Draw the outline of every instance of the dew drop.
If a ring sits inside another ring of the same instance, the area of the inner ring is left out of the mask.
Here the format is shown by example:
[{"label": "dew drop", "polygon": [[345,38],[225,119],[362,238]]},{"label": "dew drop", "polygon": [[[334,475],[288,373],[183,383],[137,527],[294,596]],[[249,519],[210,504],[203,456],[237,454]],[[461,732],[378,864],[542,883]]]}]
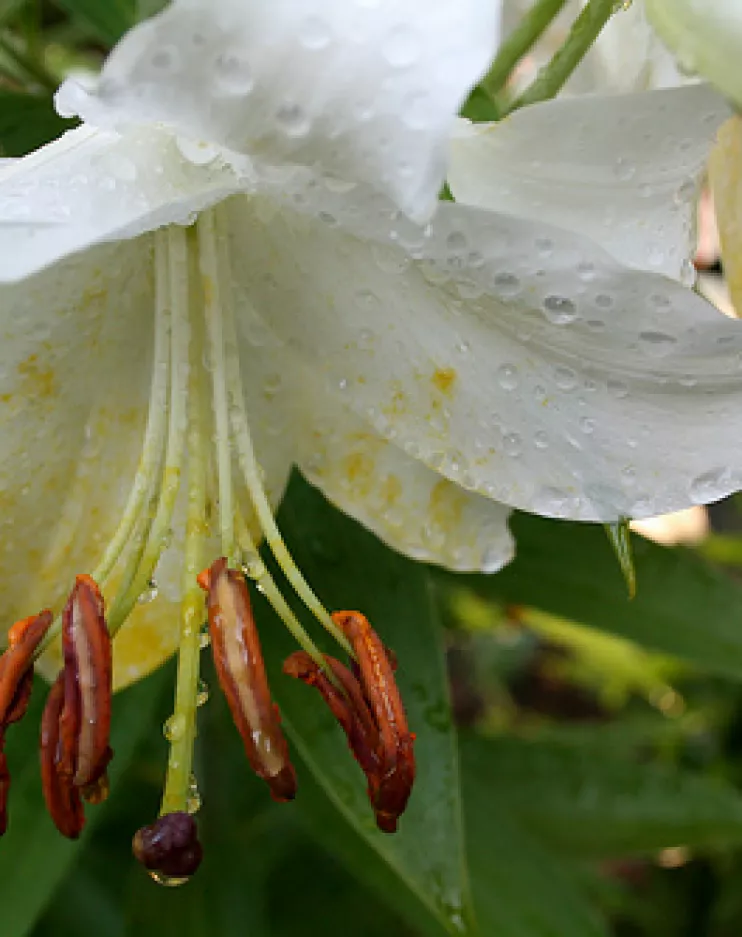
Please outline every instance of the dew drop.
[{"label": "dew drop", "polygon": [[465,252],[468,246],[468,240],[462,231],[451,231],[446,238],[446,247],[449,252],[459,254]]},{"label": "dew drop", "polygon": [[198,685],[196,697],[196,703],[197,707],[205,705],[209,698],[209,688],[207,683],[202,679],[200,679]]},{"label": "dew drop", "polygon": [[168,718],[163,726],[163,732],[164,736],[168,741],[173,742],[180,740],[184,735],[186,727],[186,720],[184,715],[180,714],[174,714]]},{"label": "dew drop", "polygon": [[199,645],[202,650],[208,648],[211,642],[210,634],[208,630],[202,630],[199,636]]},{"label": "dew drop", "polygon": [[277,110],[275,116],[276,121],[280,128],[287,136],[294,137],[300,137],[304,136],[309,132],[311,124],[309,117],[301,106],[297,104],[289,102],[284,102]]},{"label": "dew drop", "polygon": [[549,442],[546,432],[542,431],[537,431],[534,435],[533,440],[534,446],[539,449],[544,449],[548,448]]},{"label": "dew drop", "polygon": [[503,448],[507,455],[514,458],[519,456],[522,451],[522,439],[520,435],[516,433],[508,433],[503,438]]},{"label": "dew drop", "polygon": [[200,793],[195,775],[190,774],[188,790],[186,796],[186,812],[191,815],[196,814],[200,809],[202,805],[202,798]]},{"label": "dew drop", "polygon": [[185,884],[189,881],[189,877],[184,877],[168,876],[161,872],[154,870],[148,870],[149,875],[155,883],[161,886],[170,888],[174,887],[178,887]]},{"label": "dew drop", "polygon": [[498,369],[497,374],[498,382],[503,389],[509,391],[514,390],[518,385],[518,369],[514,365],[508,364],[504,364]]},{"label": "dew drop", "polygon": [[577,374],[573,369],[565,367],[556,367],[554,374],[555,383],[560,390],[568,391],[574,389],[577,385],[578,381]]},{"label": "dew drop", "polygon": [[251,554],[245,557],[242,568],[245,576],[252,580],[257,581],[264,577],[266,573],[266,568],[261,558],[256,554]]},{"label": "dew drop", "polygon": [[692,260],[686,259],[682,261],[679,274],[680,284],[688,288],[693,288],[696,281],[696,270]]},{"label": "dew drop", "polygon": [[597,275],[595,265],[591,262],[583,261],[578,264],[577,269],[578,277],[585,282],[589,282],[595,279],[596,275]]},{"label": "dew drop", "polygon": [[142,605],[148,604],[155,600],[159,593],[159,587],[157,581],[153,578],[148,580],[146,588],[139,596],[137,602]]},{"label": "dew drop", "polygon": [[546,297],[543,303],[544,316],[552,323],[556,325],[565,325],[574,322],[577,317],[577,312],[575,304],[569,298],[556,295],[551,295]]},{"label": "dew drop", "polygon": [[498,296],[504,299],[511,298],[517,295],[521,289],[521,282],[518,277],[511,273],[503,272],[496,275],[493,282],[495,290]]},{"label": "dew drop", "polygon": [[589,417],[582,417],[579,422],[579,426],[581,431],[587,435],[592,434],[595,428],[595,420]]},{"label": "dew drop", "polygon": [[249,94],[254,86],[254,77],[249,62],[241,55],[234,53],[223,53],[216,59],[215,68],[216,76],[215,93],[225,96],[243,96]]},{"label": "dew drop", "polygon": [[612,379],[607,381],[607,389],[609,394],[616,399],[622,399],[628,396],[629,390],[628,385],[622,381]]},{"label": "dew drop", "polygon": [[719,468],[704,473],[693,479],[690,485],[689,492],[692,501],[696,504],[702,504],[720,499],[727,494],[731,486],[731,474],[729,469]]},{"label": "dew drop", "polygon": [[671,353],[677,342],[676,338],[666,333],[654,331],[646,331],[639,334],[639,344],[641,349],[649,356],[655,358],[661,358],[666,356]]}]

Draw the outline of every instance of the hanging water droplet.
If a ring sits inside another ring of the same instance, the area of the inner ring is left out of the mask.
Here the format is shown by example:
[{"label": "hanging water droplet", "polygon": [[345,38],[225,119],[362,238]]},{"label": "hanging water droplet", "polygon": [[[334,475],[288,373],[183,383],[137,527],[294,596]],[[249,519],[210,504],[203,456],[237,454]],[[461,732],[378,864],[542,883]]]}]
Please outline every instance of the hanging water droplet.
[{"label": "hanging water droplet", "polygon": [[198,685],[196,700],[196,706],[199,707],[204,705],[209,700],[209,688],[207,683],[202,679],[200,679]]},{"label": "hanging water droplet", "polygon": [[280,128],[288,137],[298,137],[305,136],[310,130],[311,122],[309,117],[300,105],[289,102],[284,102],[277,110],[275,116],[276,121]]},{"label": "hanging water droplet", "polygon": [[159,587],[157,581],[153,578],[148,580],[147,586],[139,596],[137,602],[142,605],[148,604],[156,599],[159,593]]},{"label": "hanging water droplet", "polygon": [[686,259],[681,263],[679,278],[682,285],[688,288],[692,288],[695,284],[696,280],[696,270],[693,263],[690,259]]},{"label": "hanging water droplet", "polygon": [[190,878],[184,877],[168,876],[161,872],[154,870],[148,870],[150,876],[155,883],[164,887],[178,887],[188,882]]},{"label": "hanging water droplet", "polygon": [[180,740],[184,735],[186,727],[186,720],[184,715],[180,714],[174,714],[168,718],[163,726],[163,734],[166,739],[171,742]]},{"label": "hanging water droplet", "polygon": [[552,323],[558,325],[565,325],[574,322],[577,317],[577,312],[576,307],[573,301],[567,297],[555,295],[551,295],[546,297],[543,303],[543,309],[545,317]]},{"label": "hanging water droplet", "polygon": [[202,798],[200,793],[195,775],[192,773],[190,776],[188,790],[186,796],[186,812],[192,815],[198,812],[202,805]]},{"label": "hanging water droplet", "polygon": [[202,650],[208,648],[211,642],[210,634],[208,630],[202,630],[199,636],[199,645]]},{"label": "hanging water droplet", "polygon": [[244,559],[242,569],[245,576],[257,582],[266,574],[266,568],[261,558],[256,554],[248,554]]}]

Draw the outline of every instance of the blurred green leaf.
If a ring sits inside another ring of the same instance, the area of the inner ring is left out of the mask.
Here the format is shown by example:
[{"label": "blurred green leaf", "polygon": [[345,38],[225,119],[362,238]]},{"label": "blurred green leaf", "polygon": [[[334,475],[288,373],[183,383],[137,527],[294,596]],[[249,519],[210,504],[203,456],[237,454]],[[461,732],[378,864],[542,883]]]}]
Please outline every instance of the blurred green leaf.
[{"label": "blurred green leaf", "polygon": [[519,826],[505,806],[490,795],[487,785],[482,780],[467,777],[465,783],[467,830],[471,876],[477,914],[482,935],[497,937],[607,937],[608,931],[586,893],[582,891],[579,880],[563,857],[551,852],[535,838]]},{"label": "blurred green leaf", "polygon": [[271,685],[294,745],[338,810],[389,864],[401,881],[453,931],[460,934],[468,914],[468,892],[461,824],[461,809],[455,732],[452,723],[439,625],[435,617],[425,568],[389,550],[367,531],[329,505],[320,494],[295,475],[278,519],[298,564],[323,600],[333,608],[358,608],[367,615],[384,640],[397,654],[399,665],[397,675],[412,731],[416,732],[417,779],[410,805],[395,836],[378,832],[367,797],[365,779],[348,750],[344,737],[317,692],[280,674],[280,663],[294,648],[291,638],[262,601],[256,603],[264,652],[271,676]]},{"label": "blurred green leaf", "polygon": [[462,737],[462,756],[468,792],[472,786],[482,798],[511,812],[528,830],[568,853],[585,856],[608,857],[624,854],[650,852],[679,844],[694,847],[742,842],[742,799],[730,785],[711,777],[682,770],[667,765],[642,761],[626,752],[614,753],[609,743],[534,742],[504,737],[486,739],[475,736]]},{"label": "blurred green leaf", "polygon": [[103,42],[112,45],[137,21],[137,5],[136,0],[58,0],[59,6],[65,10],[84,27],[89,29]]},{"label": "blurred green leaf", "polygon": [[52,140],[74,125],[75,122],[61,118],[55,113],[51,98],[0,89],[0,157],[19,157]]},{"label": "blurred green leaf", "polygon": [[117,783],[128,766],[142,737],[152,728],[151,717],[163,688],[162,671],[116,696],[111,742],[115,753],[110,770],[112,793],[107,805],[88,809],[86,826],[81,840],[72,843],[59,834],[46,813],[40,787],[37,747],[39,722],[44,703],[46,687],[41,679],[36,680],[30,709],[23,721],[8,732],[7,750],[12,779],[10,798],[10,818],[9,829],[0,847],[0,900],[2,937],[23,937],[28,933],[94,828],[109,809],[115,809],[118,796]]},{"label": "blurred green leaf", "polygon": [[661,547],[638,536],[632,537],[637,581],[637,596],[629,601],[620,568],[600,526],[552,521],[518,513],[510,525],[517,542],[517,559],[498,574],[490,576],[437,573],[448,587],[465,586],[487,600],[532,606],[579,623],[620,635],[647,647],[665,651],[712,672],[742,678],[742,586],[687,549]]}]

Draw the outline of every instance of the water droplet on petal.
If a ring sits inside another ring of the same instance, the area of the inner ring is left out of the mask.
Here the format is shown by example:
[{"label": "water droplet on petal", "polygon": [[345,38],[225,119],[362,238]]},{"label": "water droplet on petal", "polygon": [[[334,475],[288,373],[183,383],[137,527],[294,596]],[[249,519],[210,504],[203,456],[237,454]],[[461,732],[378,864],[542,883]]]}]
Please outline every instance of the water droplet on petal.
[{"label": "water droplet on petal", "polygon": [[718,468],[704,473],[693,479],[690,485],[689,493],[692,501],[696,504],[702,504],[720,499],[726,495],[732,486],[732,478],[730,470],[726,468]]},{"label": "water droplet on petal", "polygon": [[508,364],[504,364],[498,369],[497,374],[498,382],[503,389],[509,391],[514,390],[518,385],[518,369],[514,365]]},{"label": "water droplet on petal", "polygon": [[576,307],[573,301],[567,297],[555,295],[551,295],[546,297],[543,303],[544,316],[552,323],[556,325],[565,325],[574,322],[577,317],[577,312]]},{"label": "water droplet on petal", "polygon": [[677,344],[677,339],[670,335],[662,332],[652,331],[646,331],[639,334],[639,343],[640,347],[648,356],[656,358],[662,358],[669,354]]}]

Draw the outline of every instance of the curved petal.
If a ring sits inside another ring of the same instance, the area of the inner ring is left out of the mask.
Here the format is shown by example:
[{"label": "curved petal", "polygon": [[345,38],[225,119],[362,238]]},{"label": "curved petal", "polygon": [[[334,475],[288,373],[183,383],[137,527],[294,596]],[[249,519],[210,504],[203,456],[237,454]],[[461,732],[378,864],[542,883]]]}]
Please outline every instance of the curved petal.
[{"label": "curved petal", "polygon": [[697,0],[645,0],[650,21],[664,41],[675,54],[683,70],[700,74],[711,81],[738,105],[742,104],[742,63],[739,52],[742,41],[742,5],[736,0],[717,0],[712,4],[702,3]]},{"label": "curved petal", "polygon": [[[397,219],[394,243],[374,234],[390,224],[388,210],[373,199],[346,209],[341,198],[333,206],[324,193],[325,221],[255,201],[232,205],[234,274],[272,328],[347,397],[348,405],[382,435],[402,445],[430,467],[472,491],[541,514],[593,521],[665,513],[693,503],[714,500],[741,486],[742,432],[736,429],[742,410],[742,327],[724,318],[695,294],[662,277],[622,267],[587,239],[550,226],[444,203],[431,227],[419,230]],[[284,185],[286,199],[307,194]]]},{"label": "curved petal", "polygon": [[180,143],[168,133],[148,127],[131,131],[125,137],[84,127],[71,131],[32,154],[0,168],[0,281],[16,281],[66,256],[100,242],[128,239],[167,223],[188,223],[200,210],[248,184],[231,166],[227,166],[216,150]]},{"label": "curved petal", "polygon": [[345,405],[337,391],[323,390],[320,383],[310,378],[301,384],[301,407],[307,416],[300,424],[299,466],[308,480],[317,486],[342,510],[362,523],[393,548],[417,560],[438,564],[457,571],[496,572],[513,558],[515,546],[507,524],[511,510],[505,506],[464,489],[430,469],[379,434]]},{"label": "curved petal", "polygon": [[692,277],[691,257],[700,178],[717,130],[729,112],[727,106],[708,85],[622,96],[564,98],[523,109],[498,125],[461,125],[453,144],[449,183],[457,201],[561,226],[592,238],[621,262],[677,278]]},{"label": "curved petal", "polygon": [[432,212],[445,172],[445,150],[452,121],[463,99],[487,67],[498,43],[499,1],[462,0],[454,5],[447,0],[316,0],[309,10],[302,0],[176,0],[162,14],[132,29],[108,58],[97,89],[91,95],[74,83],[62,87],[57,103],[64,113],[79,113],[87,122],[106,127],[162,122],[193,139],[203,139],[252,156],[272,166],[296,162],[348,181],[364,181],[387,193],[410,215],[421,219]]},{"label": "curved petal", "polygon": [[53,267],[22,283],[0,288],[2,335],[0,355],[0,509],[1,513],[0,566],[3,630],[15,620],[47,606],[59,610],[72,586],[75,574],[90,570],[114,529],[137,463],[146,413],[151,365],[152,252],[147,238],[120,245],[102,247]]},{"label": "curved petal", "polygon": [[733,303],[738,313],[742,310],[742,118],[735,116],[726,123],[719,134],[719,141],[712,154],[709,163],[709,181],[713,195],[722,253],[723,269]]}]

